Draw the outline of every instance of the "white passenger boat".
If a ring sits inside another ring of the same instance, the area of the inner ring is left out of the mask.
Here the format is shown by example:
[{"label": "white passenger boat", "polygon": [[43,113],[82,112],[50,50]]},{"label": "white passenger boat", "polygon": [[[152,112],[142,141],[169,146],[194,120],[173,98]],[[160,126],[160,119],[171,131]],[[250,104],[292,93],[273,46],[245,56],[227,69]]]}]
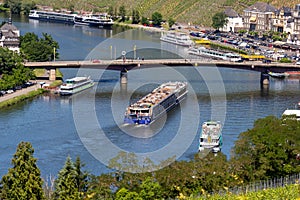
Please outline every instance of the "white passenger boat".
[{"label": "white passenger boat", "polygon": [[182,46],[192,46],[194,44],[193,40],[191,40],[189,36],[184,33],[174,32],[166,32],[168,33],[163,33],[160,39],[161,41],[170,43]]},{"label": "white passenger boat", "polygon": [[59,91],[60,95],[71,95],[79,92],[92,87],[93,85],[94,87],[94,81],[89,78],[91,77],[73,77],[75,78],[68,79],[61,85]]},{"label": "white passenger boat", "polygon": [[191,47],[190,49],[189,47],[188,53],[194,55],[205,57],[207,57],[215,59],[224,60],[234,62],[238,62],[242,60],[241,56],[239,54],[231,53],[222,52],[210,49],[208,49],[204,47]]},{"label": "white passenger boat", "polygon": [[300,120],[300,109],[287,109],[287,111],[286,109],[282,115],[283,117],[287,117],[292,118],[298,120]]},{"label": "white passenger boat", "polygon": [[187,82],[169,82],[161,85],[155,89],[150,93],[142,98],[138,101],[132,104],[126,109],[124,121],[125,124],[143,124],[147,125],[153,122],[159,118],[163,115],[163,113],[167,112],[171,109],[177,105],[186,97],[188,92],[187,87]]},{"label": "white passenger boat", "polygon": [[43,21],[47,21],[52,22],[50,21],[56,22],[72,24],[74,24],[74,17],[77,15],[75,14],[61,13],[57,12],[47,11],[34,10],[30,10],[29,16],[27,16],[31,19],[34,19]]},{"label": "white passenger boat", "polygon": [[112,19],[105,16],[97,16],[93,15],[85,16],[78,15],[74,17],[74,23],[77,24],[82,25],[86,25],[94,27],[102,27],[107,28],[111,27],[114,23]]},{"label": "white passenger boat", "polygon": [[204,122],[202,125],[202,130],[200,135],[199,144],[199,152],[203,151],[206,149],[210,149],[215,153],[221,151],[223,141],[222,140],[222,126],[220,122],[218,121],[207,121],[209,122]]},{"label": "white passenger boat", "polygon": [[93,15],[83,16],[85,15],[72,14],[56,12],[49,11],[31,10],[29,14],[29,18],[43,21],[56,22],[71,24],[75,24],[86,25],[96,27],[100,27],[107,28],[111,27],[114,23],[112,19],[104,15]]}]

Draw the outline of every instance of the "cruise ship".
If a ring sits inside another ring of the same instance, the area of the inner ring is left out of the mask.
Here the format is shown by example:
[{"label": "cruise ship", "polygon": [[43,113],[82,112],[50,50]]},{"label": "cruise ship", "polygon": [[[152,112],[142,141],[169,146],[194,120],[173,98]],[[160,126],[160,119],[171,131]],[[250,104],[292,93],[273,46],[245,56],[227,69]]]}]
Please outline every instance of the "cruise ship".
[{"label": "cruise ship", "polygon": [[88,77],[73,77],[75,78],[68,79],[60,86],[59,93],[61,95],[71,95],[79,92],[92,87],[93,85],[94,87],[94,81],[92,80]]},{"label": "cruise ship", "polygon": [[164,83],[155,89],[150,93],[131,105],[126,109],[124,121],[125,124],[141,124],[148,125],[156,120],[161,117],[163,113],[167,112],[171,109],[177,105],[186,97],[188,92],[187,87],[187,82],[168,82]]},{"label": "cruise ship", "polygon": [[212,152],[216,153],[220,151],[221,151],[222,145],[222,135],[221,130],[222,132],[222,126],[220,122],[218,121],[207,121],[209,122],[204,122],[202,125],[202,129],[200,137],[199,152],[206,150],[204,149],[208,149],[212,150]]},{"label": "cruise ship", "polygon": [[29,18],[44,21],[61,22],[59,23],[75,24],[86,25],[94,27],[107,28],[111,27],[114,23],[113,20],[102,15],[89,15],[87,16],[75,14],[71,14],[55,12],[43,11],[35,10],[31,10],[29,14]]},{"label": "cruise ship", "polygon": [[46,11],[32,10],[31,10],[28,17],[31,19],[34,19],[44,21],[65,23],[70,24],[74,24],[74,16],[75,18],[76,14],[71,14],[55,12]]},{"label": "cruise ship", "polygon": [[182,46],[184,46],[188,47],[193,45],[194,44],[193,40],[191,40],[189,36],[184,33],[174,32],[166,32],[168,33],[163,33],[160,39],[161,41],[170,43]]},{"label": "cruise ship", "polygon": [[82,25],[86,25],[94,27],[97,27],[110,28],[114,23],[112,19],[108,18],[105,16],[93,16],[95,15],[87,16],[82,16],[78,15],[74,17],[74,23],[77,24]]},{"label": "cruise ship", "polygon": [[239,62],[243,60],[239,54],[230,53],[220,52],[215,50],[204,48],[206,47],[191,47],[190,49],[189,47],[188,53],[194,55],[200,56],[207,57],[215,59],[224,60],[234,62]]}]

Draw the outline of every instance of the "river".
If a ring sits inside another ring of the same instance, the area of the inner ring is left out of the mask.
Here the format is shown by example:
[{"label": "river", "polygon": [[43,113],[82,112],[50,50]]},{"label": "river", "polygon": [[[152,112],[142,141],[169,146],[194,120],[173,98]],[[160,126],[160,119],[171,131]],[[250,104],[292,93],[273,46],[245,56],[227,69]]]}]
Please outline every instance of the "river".
[{"label": "river", "polygon": [[[70,97],[63,97],[46,94],[4,109],[0,109],[0,177],[7,173],[13,155],[19,142],[24,141],[31,142],[35,150],[34,156],[38,159],[38,164],[43,176],[56,175],[63,165],[68,154],[74,160],[78,155],[86,165],[85,169],[96,175],[110,171],[106,166],[111,158],[115,157],[120,150],[135,153],[138,158],[150,157],[153,161],[160,161],[171,157],[175,155],[177,159],[191,159],[198,150],[198,140],[202,122],[212,119],[221,121],[223,125],[223,147],[222,151],[229,159],[231,150],[239,134],[252,128],[254,120],[271,115],[280,117],[284,110],[294,106],[299,100],[300,81],[296,79],[277,80],[270,78],[270,87],[262,89],[260,85],[260,73],[252,71],[206,67],[174,68],[163,66],[159,68],[147,69],[139,69],[128,72],[128,84],[124,86],[119,83],[119,72],[106,70],[72,69],[62,69],[65,78],[81,75],[90,75],[97,83],[94,88]],[[49,33],[60,45],[60,60],[107,59],[121,58],[122,51],[126,51],[126,56],[132,58],[150,58],[183,56],[186,50],[180,47],[164,46],[159,41],[159,33],[150,32],[139,30],[125,30],[121,28],[115,28],[111,30],[51,23],[43,23],[18,17],[13,19],[13,24],[20,30],[22,35],[28,32],[34,32],[40,36],[44,33]],[[128,104],[147,94],[156,86],[167,81],[185,81],[189,83],[189,95],[181,105],[168,113],[167,117],[150,127],[129,127],[122,124],[123,115]]]}]

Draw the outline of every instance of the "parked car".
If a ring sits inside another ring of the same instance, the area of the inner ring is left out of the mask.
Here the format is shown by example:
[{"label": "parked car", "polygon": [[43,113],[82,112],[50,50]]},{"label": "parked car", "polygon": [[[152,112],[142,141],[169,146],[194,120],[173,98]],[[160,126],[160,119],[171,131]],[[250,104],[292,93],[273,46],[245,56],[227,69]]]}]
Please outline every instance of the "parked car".
[{"label": "parked car", "polygon": [[8,94],[14,93],[14,90],[10,89],[5,92]]},{"label": "parked car", "polygon": [[300,61],[299,59],[296,63],[296,65],[300,65]]}]

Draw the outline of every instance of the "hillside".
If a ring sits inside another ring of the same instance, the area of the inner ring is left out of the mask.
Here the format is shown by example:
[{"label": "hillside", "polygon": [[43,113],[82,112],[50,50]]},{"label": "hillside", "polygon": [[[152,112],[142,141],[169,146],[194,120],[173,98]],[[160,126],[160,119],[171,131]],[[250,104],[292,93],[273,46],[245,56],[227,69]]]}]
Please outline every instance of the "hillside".
[{"label": "hillside", "polygon": [[[211,25],[211,19],[214,14],[219,11],[223,11],[227,6],[230,6],[240,13],[242,13],[243,9],[256,2],[256,0],[191,0],[187,1],[175,0],[100,0],[67,0],[69,1],[61,0],[37,0],[37,4],[43,5],[47,5],[51,6],[55,8],[69,8],[73,6],[77,10],[103,11],[107,11],[109,6],[113,6],[114,9],[118,10],[121,5],[125,5],[127,13],[131,13],[132,9],[137,9],[141,12],[142,16],[151,17],[152,13],[156,11],[160,12],[165,20],[171,17],[180,22],[195,24],[200,25],[207,26]],[[276,7],[288,6],[294,8],[295,4],[300,2],[297,0],[288,0],[284,1],[278,0],[261,0],[267,2],[268,2]],[[24,0],[27,1],[32,1],[30,0]]]}]

